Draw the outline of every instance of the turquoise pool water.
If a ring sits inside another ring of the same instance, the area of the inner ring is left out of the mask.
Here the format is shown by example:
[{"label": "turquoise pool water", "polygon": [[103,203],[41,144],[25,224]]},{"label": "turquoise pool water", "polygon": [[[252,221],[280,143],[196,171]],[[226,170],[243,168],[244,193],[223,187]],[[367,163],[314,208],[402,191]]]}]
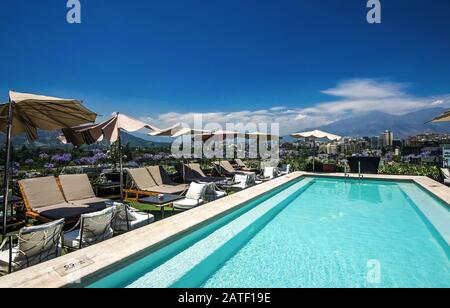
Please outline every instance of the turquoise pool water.
[{"label": "turquoise pool water", "polygon": [[[450,248],[446,232],[450,223],[450,212],[448,207],[412,183],[402,183],[379,181],[363,181],[323,178],[305,178],[275,191],[161,249],[138,260],[93,283],[88,287],[203,287],[207,288],[300,287],[450,287]],[[427,217],[437,222],[432,224]],[[435,226],[443,233],[439,233]]]}]

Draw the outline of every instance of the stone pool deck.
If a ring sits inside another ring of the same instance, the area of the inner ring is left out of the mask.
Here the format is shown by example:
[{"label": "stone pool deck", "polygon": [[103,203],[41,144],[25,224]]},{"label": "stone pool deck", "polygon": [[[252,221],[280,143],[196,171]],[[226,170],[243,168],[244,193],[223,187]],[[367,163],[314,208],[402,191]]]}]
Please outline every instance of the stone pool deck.
[{"label": "stone pool deck", "polygon": [[[345,177],[345,174],[322,174],[295,172],[290,174],[253,187],[246,190],[157,222],[150,225],[87,248],[9,275],[0,278],[0,288],[50,288],[75,287],[100,271],[108,270],[140,253],[155,250],[181,235],[231,211],[235,208],[260,196],[278,187],[301,177],[308,176]],[[413,181],[427,190],[450,206],[450,188],[425,177],[376,175],[364,175],[364,179],[369,179],[401,181]],[[358,178],[358,174],[349,174],[350,178]]]}]

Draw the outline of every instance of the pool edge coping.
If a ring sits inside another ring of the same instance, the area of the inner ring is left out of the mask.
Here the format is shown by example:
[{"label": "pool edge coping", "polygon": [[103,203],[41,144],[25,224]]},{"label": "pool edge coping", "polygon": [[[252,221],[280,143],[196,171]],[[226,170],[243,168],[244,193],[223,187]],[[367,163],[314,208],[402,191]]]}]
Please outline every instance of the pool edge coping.
[{"label": "pool edge coping", "polygon": [[[312,177],[345,178],[345,174],[331,173],[322,174],[303,172],[296,172],[250,188],[227,197],[179,214],[90,247],[69,254],[0,278],[0,288],[58,288],[75,286],[85,278],[96,274],[105,269],[118,264],[129,258],[145,251],[204,223],[234,209],[245,203],[253,200],[274,189],[303,177]],[[427,177],[415,176],[369,175],[364,175],[364,179],[399,181],[405,181],[414,182],[450,207],[450,188]],[[70,264],[78,264],[80,268],[62,277],[57,271]],[[349,178],[358,180],[358,174],[350,174]],[[128,244],[128,248],[117,248],[124,244]]]},{"label": "pool edge coping", "polygon": [[[303,172],[294,172],[288,175],[280,177],[226,197],[206,204],[200,207],[187,211],[113,238],[109,240],[40,264],[5,276],[0,277],[0,288],[59,288],[75,286],[85,278],[94,275],[102,270],[118,264],[131,257],[169,240],[198,226],[205,222],[221,215],[259,197],[272,190],[303,177]],[[79,269],[62,276],[58,273],[64,266],[78,265]],[[127,248],[123,247],[124,243],[128,244]]]}]

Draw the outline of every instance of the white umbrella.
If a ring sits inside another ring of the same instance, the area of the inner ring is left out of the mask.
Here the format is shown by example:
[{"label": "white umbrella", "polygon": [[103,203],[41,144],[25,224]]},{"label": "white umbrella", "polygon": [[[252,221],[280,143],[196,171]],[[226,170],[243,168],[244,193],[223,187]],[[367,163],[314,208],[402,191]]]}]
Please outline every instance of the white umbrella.
[{"label": "white umbrella", "polygon": [[327,139],[331,141],[338,141],[343,138],[342,137],[337,135],[332,134],[318,130],[314,130],[314,131],[295,133],[291,135],[294,138],[304,138],[313,139],[313,171],[315,171],[315,155],[316,139]]},{"label": "white umbrella", "polygon": [[71,143],[76,146],[80,146],[83,144],[92,144],[106,140],[112,143],[118,141],[120,154],[119,162],[120,172],[120,189],[121,199],[123,196],[123,160],[122,147],[120,133],[123,130],[131,133],[143,129],[147,129],[155,131],[159,131],[159,129],[152,125],[116,112],[116,114],[111,118],[101,123],[87,126],[76,127],[63,129],[64,138],[59,139],[65,143]]},{"label": "white umbrella", "polygon": [[3,208],[4,212],[3,219],[3,237],[6,233],[8,196],[9,184],[9,169],[11,146],[11,138],[22,133],[26,133],[29,140],[33,141],[38,139],[37,129],[41,129],[49,131],[61,129],[67,127],[85,124],[95,122],[97,115],[93,112],[84,107],[80,101],[73,99],[65,99],[47,96],[14,92],[10,90],[9,95],[9,102],[5,104],[0,104],[0,118],[5,118],[8,120],[0,122],[0,131],[6,133],[6,154],[5,161],[4,190],[4,201]]},{"label": "white umbrella", "polygon": [[314,131],[305,132],[292,134],[291,136],[294,138],[304,138],[323,139],[327,139],[333,141],[342,139],[342,137],[337,135],[332,134],[318,130],[314,130]]}]

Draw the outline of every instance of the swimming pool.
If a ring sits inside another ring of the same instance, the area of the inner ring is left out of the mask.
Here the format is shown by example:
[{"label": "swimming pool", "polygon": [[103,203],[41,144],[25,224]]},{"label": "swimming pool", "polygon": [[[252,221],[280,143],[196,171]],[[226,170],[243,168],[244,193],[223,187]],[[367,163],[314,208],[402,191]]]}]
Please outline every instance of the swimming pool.
[{"label": "swimming pool", "polygon": [[111,274],[92,283],[87,287],[204,287],[208,288],[299,287],[450,287],[450,252],[449,239],[450,211],[447,206],[411,182],[398,182],[307,177],[279,188],[251,202],[208,225],[199,229],[164,247],[116,270]]}]

